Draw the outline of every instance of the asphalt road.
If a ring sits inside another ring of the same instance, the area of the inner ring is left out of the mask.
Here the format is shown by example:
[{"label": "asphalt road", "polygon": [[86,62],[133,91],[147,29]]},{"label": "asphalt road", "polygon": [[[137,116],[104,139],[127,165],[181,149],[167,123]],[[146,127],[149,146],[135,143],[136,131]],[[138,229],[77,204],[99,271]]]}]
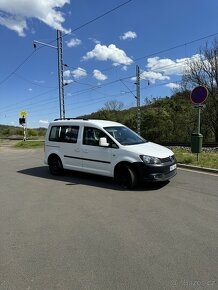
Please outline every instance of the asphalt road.
[{"label": "asphalt road", "polygon": [[48,169],[43,163],[43,150],[13,150],[1,149],[0,155],[0,290],[38,289],[43,290],[65,289],[86,290],[118,290],[129,289],[133,290],[184,289],[218,289],[218,176],[178,169],[178,175],[165,186],[146,186],[133,191],[122,191],[110,179],[82,174],[68,173],[64,176],[56,178],[50,176]]}]

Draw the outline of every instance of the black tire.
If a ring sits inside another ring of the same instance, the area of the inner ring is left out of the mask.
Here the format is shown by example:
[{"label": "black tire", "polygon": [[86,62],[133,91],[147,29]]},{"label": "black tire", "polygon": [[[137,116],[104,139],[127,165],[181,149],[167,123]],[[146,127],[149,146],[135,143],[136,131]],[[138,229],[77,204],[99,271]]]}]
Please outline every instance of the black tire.
[{"label": "black tire", "polygon": [[51,174],[56,176],[61,175],[62,175],[63,171],[63,166],[61,161],[59,157],[55,156],[54,156],[50,158],[49,163],[49,169]]},{"label": "black tire", "polygon": [[119,186],[120,186],[124,189],[132,189],[136,187],[138,181],[137,180],[137,176],[135,170],[129,165],[126,164],[121,166],[117,169],[115,179]]}]

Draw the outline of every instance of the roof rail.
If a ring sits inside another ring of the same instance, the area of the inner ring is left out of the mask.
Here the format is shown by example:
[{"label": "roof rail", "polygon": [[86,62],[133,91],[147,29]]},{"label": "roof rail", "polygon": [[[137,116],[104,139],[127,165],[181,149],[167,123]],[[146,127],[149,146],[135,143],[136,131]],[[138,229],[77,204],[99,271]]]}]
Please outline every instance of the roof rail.
[{"label": "roof rail", "polygon": [[86,118],[56,118],[58,119],[54,119],[54,121],[58,121],[61,120],[59,121],[64,120],[90,120]]}]

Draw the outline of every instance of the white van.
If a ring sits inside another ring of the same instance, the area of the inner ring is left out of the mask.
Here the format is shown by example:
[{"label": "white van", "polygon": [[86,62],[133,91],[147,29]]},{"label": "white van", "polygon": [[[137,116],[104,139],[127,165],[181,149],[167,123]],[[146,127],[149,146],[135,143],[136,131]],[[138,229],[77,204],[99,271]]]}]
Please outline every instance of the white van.
[{"label": "white van", "polygon": [[139,182],[148,180],[151,181],[166,181],[176,175],[176,161],[173,152],[167,148],[151,142],[147,141],[127,127],[117,122],[102,120],[80,119],[70,119],[57,119],[50,123],[45,138],[45,164],[48,164],[51,174],[58,175],[62,173],[63,169],[74,170],[89,173],[112,177],[123,187],[128,188],[134,188]]}]

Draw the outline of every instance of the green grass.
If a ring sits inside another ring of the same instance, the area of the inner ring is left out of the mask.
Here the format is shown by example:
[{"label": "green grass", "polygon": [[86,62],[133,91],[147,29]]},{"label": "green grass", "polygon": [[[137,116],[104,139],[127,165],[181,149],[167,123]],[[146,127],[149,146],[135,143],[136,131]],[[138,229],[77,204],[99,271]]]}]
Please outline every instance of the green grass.
[{"label": "green grass", "polygon": [[173,151],[176,157],[178,163],[182,163],[184,164],[197,166],[210,168],[217,169],[218,169],[218,152],[203,152],[199,154],[199,161],[197,161],[197,154],[195,154],[191,153],[184,149],[176,148],[172,150]]},{"label": "green grass", "polygon": [[17,142],[14,146],[14,148],[27,149],[42,148],[44,147],[44,141],[30,141],[26,140],[28,141],[21,141]]}]

